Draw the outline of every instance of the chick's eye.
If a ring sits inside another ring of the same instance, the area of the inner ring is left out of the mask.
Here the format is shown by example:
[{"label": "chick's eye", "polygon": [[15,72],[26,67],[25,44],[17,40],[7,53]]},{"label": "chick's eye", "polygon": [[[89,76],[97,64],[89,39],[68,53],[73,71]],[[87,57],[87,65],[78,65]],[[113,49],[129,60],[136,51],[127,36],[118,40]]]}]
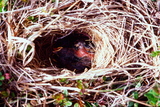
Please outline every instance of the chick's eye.
[{"label": "chick's eye", "polygon": [[77,49],[78,48],[81,46],[85,47],[83,46],[85,46],[84,42],[79,42],[74,45]]},{"label": "chick's eye", "polygon": [[74,45],[77,49],[79,46],[79,44],[77,43]]}]

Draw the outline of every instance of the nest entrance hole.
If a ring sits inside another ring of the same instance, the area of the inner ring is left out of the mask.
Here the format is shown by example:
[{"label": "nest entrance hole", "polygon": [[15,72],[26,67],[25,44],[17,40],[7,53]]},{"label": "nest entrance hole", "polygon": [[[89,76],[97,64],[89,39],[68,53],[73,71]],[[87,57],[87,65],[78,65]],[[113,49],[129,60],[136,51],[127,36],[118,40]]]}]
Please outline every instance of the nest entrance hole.
[{"label": "nest entrance hole", "polygon": [[36,38],[34,42],[36,47],[36,51],[35,58],[38,63],[39,63],[38,66],[41,67],[51,67],[53,66],[59,68],[65,68],[69,70],[75,71],[77,73],[83,72],[85,68],[91,69],[91,60],[93,59],[94,53],[94,47],[95,47],[92,41],[91,42],[91,37],[87,33],[75,31],[73,32],[68,34],[64,33],[60,34],[56,33],[51,33],[46,36]]}]

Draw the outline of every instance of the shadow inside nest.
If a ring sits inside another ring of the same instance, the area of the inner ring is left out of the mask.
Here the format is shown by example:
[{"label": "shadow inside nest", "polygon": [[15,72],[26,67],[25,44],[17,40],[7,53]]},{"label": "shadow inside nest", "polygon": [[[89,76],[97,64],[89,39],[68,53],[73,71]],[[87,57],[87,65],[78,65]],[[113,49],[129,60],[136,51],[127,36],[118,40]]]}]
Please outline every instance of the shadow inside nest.
[{"label": "shadow inside nest", "polygon": [[77,73],[80,73],[84,71],[86,69],[84,68],[90,69],[91,67],[91,60],[93,59],[94,55],[94,49],[95,47],[92,41],[91,42],[91,38],[88,34],[84,33],[75,31],[74,32],[67,34],[58,34],[54,33],[54,35],[49,34],[46,36],[42,37],[38,37],[34,42],[36,47],[36,51],[35,58],[39,64],[39,67],[51,67],[53,66],[59,68],[65,68],[69,70],[74,71]]}]

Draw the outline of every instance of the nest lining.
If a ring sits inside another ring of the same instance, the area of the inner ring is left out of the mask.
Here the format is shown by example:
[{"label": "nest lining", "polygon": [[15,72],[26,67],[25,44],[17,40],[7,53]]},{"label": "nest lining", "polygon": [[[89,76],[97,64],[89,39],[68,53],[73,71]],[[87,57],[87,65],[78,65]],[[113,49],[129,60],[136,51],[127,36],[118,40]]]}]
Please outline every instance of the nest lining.
[{"label": "nest lining", "polygon": [[[65,68],[69,70],[80,72],[83,72],[85,68],[90,68],[91,66],[91,59],[79,58],[74,55],[76,53],[73,51],[77,51],[78,47],[74,46],[78,43],[82,45],[84,45],[85,49],[88,48],[88,50],[92,51],[92,53],[91,52],[87,52],[89,53],[94,54],[94,52],[93,48],[94,48],[93,44],[90,39],[90,36],[87,34],[83,32],[79,32],[75,30],[76,31],[65,31],[69,33],[66,33],[61,31],[55,32],[51,32],[47,35],[43,37],[39,37],[34,41],[36,49],[36,54],[35,56],[37,61],[42,64],[31,63],[34,65],[41,67],[51,67],[53,66],[57,68]],[[83,60],[85,64],[84,64],[80,61]],[[83,50],[83,46],[81,46],[82,48]],[[85,55],[87,56],[89,54]],[[63,33],[60,33],[61,32]]]},{"label": "nest lining", "polygon": [[[151,86],[151,83],[145,83],[145,81],[156,81],[150,78],[156,78],[159,76],[159,72],[156,68],[159,64],[159,59],[150,57],[150,51],[157,50],[158,40],[158,36],[154,34],[154,29],[152,25],[156,22],[150,17],[146,19],[139,17],[148,14],[147,12],[141,12],[137,6],[131,3],[132,6],[137,9],[139,16],[133,14],[130,10],[126,8],[121,11],[117,11],[120,5],[117,5],[117,8],[113,8],[109,10],[105,10],[101,7],[97,8],[93,4],[91,9],[88,7],[85,12],[81,11],[77,13],[77,10],[73,10],[67,11],[65,15],[61,16],[61,14],[49,15],[48,13],[44,13],[40,8],[36,9],[39,13],[37,11],[32,14],[33,10],[27,11],[35,17],[40,17],[39,22],[41,23],[35,23],[31,22],[25,26],[26,22],[19,22],[24,26],[23,32],[20,33],[20,35],[13,35],[15,34],[8,35],[7,52],[8,57],[7,61],[11,64],[10,70],[18,77],[19,87],[19,91],[25,89],[26,84],[29,88],[26,90],[34,89],[34,83],[31,82],[36,82],[39,89],[35,90],[36,93],[39,90],[46,90],[44,93],[49,96],[51,94],[48,90],[55,90],[52,92],[60,91],[62,88],[71,91],[76,91],[74,94],[81,91],[73,83],[68,88],[64,83],[58,84],[57,79],[65,78],[69,78],[69,80],[75,82],[75,80],[82,79],[87,82],[91,79],[99,80],[103,77],[111,77],[111,80],[116,81],[114,84],[119,81],[120,83],[122,82],[134,84],[135,78],[140,76],[145,80],[141,83],[144,87]],[[69,31],[77,31],[84,32],[89,35],[91,40],[95,46],[95,53],[94,57],[92,61],[91,67],[88,71],[78,75],[75,75],[74,72],[71,72],[66,69],[62,69],[55,66],[46,67],[47,64],[52,65],[48,59],[50,55],[46,56],[47,58],[40,57],[41,60],[47,59],[47,63],[44,62],[42,63],[34,57],[36,54],[40,53],[36,48],[36,41],[43,42],[42,46],[45,46],[42,50],[49,45],[48,50],[53,48],[52,44],[50,40],[56,38],[55,33],[65,32],[63,35]],[[97,89],[104,89],[97,86],[99,85],[95,85],[94,90],[88,89],[87,88],[87,92],[96,92],[101,93]],[[17,53],[21,55],[22,61],[16,60],[15,61]],[[112,93],[108,93],[109,97],[112,99],[118,97]],[[51,74],[46,74],[46,71],[51,71]],[[27,49],[29,45],[32,48],[28,51]],[[140,93],[145,90],[136,90]],[[105,93],[102,93],[102,96],[105,96]],[[45,38],[41,40],[37,40],[41,38]],[[154,25],[155,28],[159,26]],[[118,95],[120,93],[114,92]],[[3,45],[1,45],[1,46],[3,50]],[[1,39],[2,43],[4,43]],[[57,71],[59,72],[57,75]],[[121,100],[121,98],[117,98]]]}]

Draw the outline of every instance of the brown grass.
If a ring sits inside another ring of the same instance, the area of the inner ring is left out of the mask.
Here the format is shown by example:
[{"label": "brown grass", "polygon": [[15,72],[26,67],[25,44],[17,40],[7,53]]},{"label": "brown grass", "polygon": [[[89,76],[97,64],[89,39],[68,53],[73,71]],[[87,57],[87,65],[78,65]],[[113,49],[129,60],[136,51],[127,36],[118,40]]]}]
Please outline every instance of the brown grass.
[{"label": "brown grass", "polygon": [[[151,1],[139,0],[128,0],[119,2],[116,0],[99,1],[91,2],[83,2],[79,0],[72,2],[72,0],[65,0],[53,2],[45,0],[41,1],[22,2],[18,0],[12,4],[10,1],[8,4],[8,11],[0,13],[0,54],[0,61],[1,71],[11,73],[13,78],[9,85],[9,90],[13,89],[17,92],[16,99],[5,98],[5,101],[8,106],[25,106],[29,105],[36,106],[46,106],[47,104],[55,102],[54,95],[61,94],[64,90],[68,90],[69,95],[67,97],[73,104],[78,103],[83,107],[85,102],[96,103],[100,105],[105,105],[109,107],[114,107],[127,106],[129,101],[133,101],[142,105],[151,106],[145,102],[146,101],[133,99],[132,93],[137,91],[140,99],[144,94],[146,92],[153,87],[155,83],[159,83],[160,72],[159,69],[160,62],[158,57],[150,57],[150,52],[158,50],[159,42],[159,24],[155,15],[157,11],[156,3]],[[42,67],[40,60],[35,58],[36,51],[34,41],[37,37],[53,36],[53,38],[60,33],[64,35],[74,30],[87,33],[91,38],[95,46],[95,55],[93,60],[91,69],[86,69],[82,74],[76,74],[72,71],[65,69],[58,68],[53,64],[49,67]],[[36,21],[30,20],[27,17],[32,17],[37,18]],[[79,88],[77,80],[81,80],[82,82]],[[66,77],[66,82],[60,81]],[[30,46],[31,50],[28,50],[28,46]],[[140,87],[136,85],[140,83]],[[57,107],[60,105],[56,104]]]}]

